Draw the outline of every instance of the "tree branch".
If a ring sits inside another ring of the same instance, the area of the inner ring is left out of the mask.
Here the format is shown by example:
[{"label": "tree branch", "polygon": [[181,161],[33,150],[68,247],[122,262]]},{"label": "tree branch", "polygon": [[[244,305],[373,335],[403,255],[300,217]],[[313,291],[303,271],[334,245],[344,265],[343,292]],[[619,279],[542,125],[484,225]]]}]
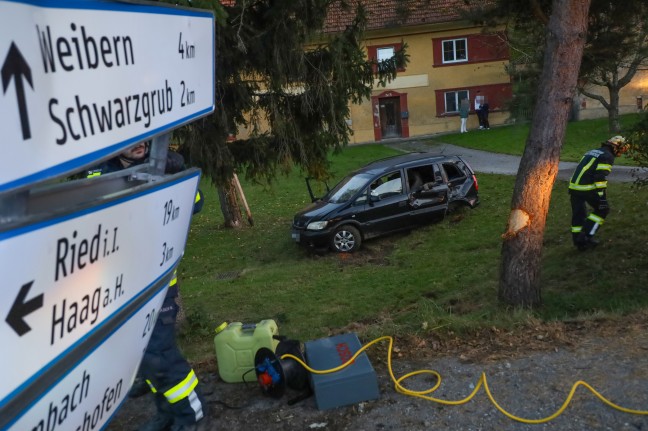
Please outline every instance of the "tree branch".
[{"label": "tree branch", "polygon": [[609,109],[610,105],[604,97],[600,95],[593,93],[589,92],[583,88],[579,87],[579,89],[580,93],[590,98],[598,101],[607,109]]}]

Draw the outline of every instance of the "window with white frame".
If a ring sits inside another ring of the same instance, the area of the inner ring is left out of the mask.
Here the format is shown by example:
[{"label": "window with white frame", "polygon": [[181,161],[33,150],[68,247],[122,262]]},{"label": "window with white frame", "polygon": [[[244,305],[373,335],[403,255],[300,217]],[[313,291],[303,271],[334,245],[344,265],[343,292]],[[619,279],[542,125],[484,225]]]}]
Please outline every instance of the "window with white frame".
[{"label": "window with white frame", "polygon": [[391,59],[394,55],[395,51],[393,46],[388,46],[390,47],[385,47],[377,48],[376,50],[377,58],[378,62]]},{"label": "window with white frame", "polygon": [[467,38],[460,38],[462,39],[445,40],[442,42],[443,54],[443,63],[464,62],[468,60],[467,47]]},{"label": "window with white frame", "polygon": [[390,46],[386,47],[376,48],[376,58],[378,62],[378,67],[380,68],[382,64],[381,62],[389,60],[393,58],[394,56],[395,51],[393,46]]},{"label": "window with white frame", "polygon": [[457,91],[445,92],[445,113],[454,113],[458,112],[461,100],[465,99],[469,99],[469,92],[466,90]]},{"label": "window with white frame", "polygon": [[[381,71],[384,66],[385,62],[393,61],[398,53],[402,48],[402,43],[395,43],[378,46],[368,46],[367,49],[368,58],[376,63],[373,66],[375,72]],[[397,70],[400,72],[406,71],[403,65],[397,65]]]}]

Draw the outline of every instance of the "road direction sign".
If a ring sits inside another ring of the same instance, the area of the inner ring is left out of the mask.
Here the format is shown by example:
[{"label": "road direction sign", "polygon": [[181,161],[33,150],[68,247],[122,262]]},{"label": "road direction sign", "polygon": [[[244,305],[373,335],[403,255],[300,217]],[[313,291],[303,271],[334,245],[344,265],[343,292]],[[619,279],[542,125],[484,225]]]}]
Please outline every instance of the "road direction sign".
[{"label": "road direction sign", "polygon": [[64,175],[92,164],[98,160],[119,152],[130,145],[192,121],[214,111],[215,56],[214,51],[215,30],[213,12],[163,5],[133,4],[121,1],[77,0],[47,0],[36,2],[29,0],[0,0],[0,120],[2,135],[0,142],[0,193]]},{"label": "road direction sign", "polygon": [[144,288],[169,272],[183,255],[200,172],[195,168],[159,181],[139,186],[126,195],[89,208],[3,231],[0,226],[0,272],[3,276],[3,299],[0,303],[0,346],[12,346],[3,356],[0,372],[0,409],[14,396],[67,355],[109,319],[137,298]]},{"label": "road direction sign", "polygon": [[160,309],[166,289],[161,289],[157,294],[134,313],[131,318],[120,325],[100,344],[95,349],[88,351],[76,366],[51,388],[43,388],[41,397],[33,404],[20,406],[22,410],[12,418],[2,418],[9,421],[10,430],[53,430],[57,429],[80,430],[89,430],[100,429],[115,413],[120,405],[126,398],[152,331],[152,326]]}]

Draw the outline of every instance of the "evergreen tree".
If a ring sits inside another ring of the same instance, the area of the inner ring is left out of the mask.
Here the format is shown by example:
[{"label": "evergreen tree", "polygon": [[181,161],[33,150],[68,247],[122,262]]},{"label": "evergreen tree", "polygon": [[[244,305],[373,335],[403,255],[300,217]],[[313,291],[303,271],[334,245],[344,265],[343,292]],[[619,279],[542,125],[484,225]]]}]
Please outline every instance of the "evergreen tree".
[{"label": "evergreen tree", "polygon": [[648,111],[644,110],[640,115],[639,121],[632,126],[626,135],[627,138],[631,144],[628,155],[637,162],[642,168],[637,170],[635,184],[637,186],[644,187],[648,186],[648,171],[646,167],[648,167]]},{"label": "evergreen tree", "polygon": [[[322,0],[281,1],[271,0],[230,0],[215,5],[211,2],[192,1],[192,7],[213,6],[217,14],[216,43],[216,109],[214,114],[187,127],[180,133],[185,153],[193,164],[200,167],[221,191],[221,198],[229,199],[231,205],[222,205],[227,224],[237,226],[227,219],[241,213],[230,208],[235,202],[230,182],[236,171],[258,181],[271,182],[278,173],[288,173],[295,165],[310,176],[321,179],[327,177],[328,153],[339,150],[348,144],[351,130],[346,121],[349,117],[350,103],[358,103],[370,97],[375,78],[382,85],[395,77],[397,68],[407,61],[404,49],[378,67],[367,59],[362,44],[366,18],[362,3],[353,8],[346,1]],[[322,31],[328,11],[333,3],[354,16],[353,22],[341,33],[325,35]],[[249,138],[230,140],[243,126],[249,131]]]},{"label": "evergreen tree", "polygon": [[551,0],[495,0],[486,2],[478,0],[465,0],[469,7],[465,13],[466,19],[484,26],[484,32],[498,31],[504,35],[508,44],[510,57],[509,62],[505,67],[510,76],[513,89],[513,98],[509,103],[507,107],[512,118],[519,121],[527,121],[531,119],[532,111],[537,98],[539,81],[542,68],[544,53],[545,37],[548,21],[548,14],[551,9]]}]

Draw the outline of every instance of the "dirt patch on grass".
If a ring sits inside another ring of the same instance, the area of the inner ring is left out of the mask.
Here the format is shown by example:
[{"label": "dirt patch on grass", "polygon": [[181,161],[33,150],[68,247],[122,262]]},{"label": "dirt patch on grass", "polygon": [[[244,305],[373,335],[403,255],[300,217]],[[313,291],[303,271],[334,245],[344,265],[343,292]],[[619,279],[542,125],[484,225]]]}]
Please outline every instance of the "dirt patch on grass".
[{"label": "dirt patch on grass", "polygon": [[[531,352],[555,351],[559,349],[573,348],[586,337],[615,338],[642,331],[648,326],[648,312],[642,312],[616,319],[602,319],[560,322],[544,322],[537,320],[531,320],[525,325],[514,330],[504,330],[493,327],[458,336],[452,333],[440,335],[435,334],[425,338],[414,336],[403,338],[398,341],[402,351],[407,351],[409,358],[418,359],[441,354],[456,356],[464,361],[479,362],[497,361],[506,358],[513,359],[527,355]],[[648,346],[638,346],[643,350]]]}]

